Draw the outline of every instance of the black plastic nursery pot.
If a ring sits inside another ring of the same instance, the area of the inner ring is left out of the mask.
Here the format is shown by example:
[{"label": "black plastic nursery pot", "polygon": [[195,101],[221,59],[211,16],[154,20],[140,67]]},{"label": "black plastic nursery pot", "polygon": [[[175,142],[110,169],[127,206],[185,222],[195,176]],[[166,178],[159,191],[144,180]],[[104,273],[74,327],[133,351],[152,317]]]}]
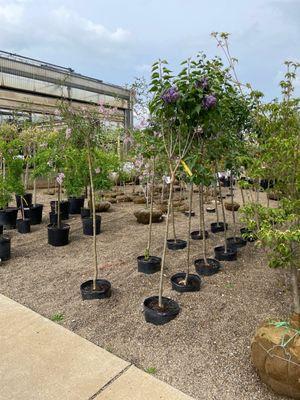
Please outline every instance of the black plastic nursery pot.
[{"label": "black plastic nursery pot", "polygon": [[30,220],[30,224],[32,225],[36,225],[41,224],[42,220],[43,204],[37,204],[33,205],[29,208],[24,208],[24,214],[25,218],[29,218]]},{"label": "black plastic nursery pot", "polygon": [[87,300],[102,299],[111,297],[111,284],[109,281],[102,279],[97,279],[96,282],[96,288],[94,291],[93,286],[93,280],[89,280],[81,284],[80,288],[81,294],[83,300]]},{"label": "black plastic nursery pot", "polygon": [[25,193],[23,196],[15,194],[16,201],[16,205],[18,209],[19,208],[21,207],[21,200],[23,197],[23,207],[30,207],[32,204],[32,193]]},{"label": "black plastic nursery pot", "polygon": [[69,197],[68,200],[70,204],[69,213],[72,214],[81,214],[81,208],[83,208],[85,199],[84,196],[79,196],[81,197]]},{"label": "black plastic nursery pot", "polygon": [[[84,217],[86,218],[82,218],[83,232],[84,236],[85,235],[93,236],[93,218],[91,217]],[[101,230],[101,216],[97,215],[96,216],[96,235],[100,234]]]},{"label": "black plastic nursery pot", "polygon": [[243,237],[245,235],[246,240],[250,242],[253,242],[257,240],[256,234],[255,236],[252,231],[246,228],[242,228],[241,227],[240,232]]},{"label": "black plastic nursery pot", "polygon": [[[225,229],[223,228],[225,227],[224,222],[218,222],[220,223],[214,222],[216,223],[211,223],[211,232],[213,233],[224,232]],[[228,225],[226,222],[226,230],[228,230]]]},{"label": "black plastic nursery pot", "polygon": [[30,229],[31,227],[30,223],[30,219],[26,218],[22,219],[17,219],[16,223],[17,231],[22,234],[30,233]]},{"label": "black plastic nursery pot", "polygon": [[[195,231],[192,231],[191,234],[191,239],[196,240],[202,240],[203,238],[203,231],[199,232],[199,230]],[[208,238],[209,236],[209,234],[207,230],[205,230],[205,238]]]},{"label": "black plastic nursery pot", "polygon": [[155,273],[159,271],[161,267],[161,258],[159,257],[154,256],[150,256],[146,261],[145,256],[140,256],[138,257],[137,258],[138,268],[138,272],[140,272],[146,274],[151,274]]},{"label": "black plastic nursery pot", "polygon": [[4,234],[3,233],[3,225],[0,225],[0,235]]},{"label": "black plastic nursery pot", "polygon": [[215,259],[207,258],[207,264],[203,258],[202,259],[198,259],[194,261],[195,268],[196,272],[200,275],[206,276],[210,276],[215,274],[219,272],[221,265],[219,261]]},{"label": "black plastic nursery pot", "polygon": [[49,226],[48,224],[48,244],[49,244],[56,247],[63,246],[67,245],[69,242],[69,236],[70,226],[67,224],[62,224],[60,228],[59,228],[55,225],[50,224]]},{"label": "black plastic nursery pot", "polygon": [[[69,213],[70,205],[69,201],[68,201],[65,200],[60,202],[60,212],[62,216],[62,219],[65,220],[69,219]],[[50,202],[51,210],[53,213],[57,212],[57,201],[54,201],[54,200]]]},{"label": "black plastic nursery pot", "polygon": [[3,261],[10,259],[11,255],[11,240],[9,237],[5,236],[0,236],[0,260]]},{"label": "black plastic nursery pot", "polygon": [[178,303],[171,299],[162,296],[163,309],[159,307],[159,301],[158,296],[152,296],[145,299],[143,303],[144,311],[144,315],[146,322],[151,323],[155,325],[162,325],[167,323],[174,319],[179,313],[180,309]]},{"label": "black plastic nursery pot", "polygon": [[194,274],[190,274],[188,275],[187,284],[185,285],[186,272],[181,272],[177,273],[171,277],[171,281],[172,289],[178,292],[192,292],[199,291],[201,286],[201,280],[199,276]]},{"label": "black plastic nursery pot", "polygon": [[[50,225],[57,225],[58,221],[58,214],[54,212],[50,211],[52,212],[49,212],[49,217]],[[62,219],[62,213],[60,213],[60,219],[62,222],[63,217]]]},{"label": "black plastic nursery pot", "polygon": [[215,213],[215,211],[216,211],[214,207],[207,207],[206,210],[208,213]]},{"label": "black plastic nursery pot", "polygon": [[180,239],[168,239],[167,242],[167,248],[170,250],[180,250],[186,248],[187,244],[188,243],[184,240]]},{"label": "black plastic nursery pot", "polygon": [[7,229],[15,229],[16,227],[16,223],[18,211],[18,209],[14,207],[9,207],[3,210],[0,210],[0,225],[2,225]]},{"label": "black plastic nursery pot", "polygon": [[184,211],[184,215],[188,217],[191,215],[191,217],[194,217],[195,216],[195,212],[193,211],[189,212],[191,211]]},{"label": "black plastic nursery pot", "polygon": [[234,247],[227,246],[227,252],[225,252],[225,246],[218,246],[214,248],[215,256],[216,259],[222,261],[235,261],[237,258],[237,249],[238,248]]},{"label": "black plastic nursery pot", "polygon": [[90,209],[82,207],[81,210],[81,218],[90,217],[91,213]]},{"label": "black plastic nursery pot", "polygon": [[234,247],[238,249],[242,247],[246,246],[247,242],[244,238],[235,236],[237,237],[230,237],[226,239],[227,245],[233,248],[235,248]]}]

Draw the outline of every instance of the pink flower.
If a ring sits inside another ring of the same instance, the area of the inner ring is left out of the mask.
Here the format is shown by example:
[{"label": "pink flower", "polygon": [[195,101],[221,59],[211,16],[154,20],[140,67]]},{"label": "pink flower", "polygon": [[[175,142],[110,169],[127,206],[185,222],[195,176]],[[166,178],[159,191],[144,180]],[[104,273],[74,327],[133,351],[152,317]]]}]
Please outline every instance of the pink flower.
[{"label": "pink flower", "polygon": [[98,174],[102,171],[101,170],[98,166],[96,169],[95,167],[95,173]]},{"label": "pink flower", "polygon": [[123,141],[124,144],[127,145],[132,145],[134,142],[133,138],[129,135],[126,135]]},{"label": "pink flower", "polygon": [[57,117],[58,116],[60,115],[60,111],[57,109],[55,109],[54,113]]},{"label": "pink flower", "polygon": [[65,177],[64,173],[58,173],[57,177],[56,178],[56,182],[61,186]]}]

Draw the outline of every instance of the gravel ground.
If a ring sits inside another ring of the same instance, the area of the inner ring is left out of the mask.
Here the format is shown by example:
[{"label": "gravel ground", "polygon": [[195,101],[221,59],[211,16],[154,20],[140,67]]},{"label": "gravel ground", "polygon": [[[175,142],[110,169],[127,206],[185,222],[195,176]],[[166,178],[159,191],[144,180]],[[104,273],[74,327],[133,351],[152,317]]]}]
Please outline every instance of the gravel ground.
[{"label": "gravel ground", "polygon": [[[144,298],[157,293],[159,274],[145,276],[137,272],[136,256],[143,254],[147,238],[147,226],[137,224],[132,212],[142,206],[131,203],[114,204],[110,212],[102,214],[102,233],[98,237],[100,276],[111,281],[114,293],[110,299],[99,301],[81,301],[79,287],[82,282],[92,277],[92,237],[83,237],[80,216],[71,217],[69,221],[71,226],[70,245],[60,248],[48,246],[46,229],[49,207],[45,207],[43,225],[32,227],[32,233],[25,236],[10,230],[12,241],[12,259],[0,265],[0,292],[48,318],[61,312],[64,317],[62,325],[96,344],[144,369],[155,368],[154,375],[197,399],[213,400],[268,400],[283,399],[271,392],[261,383],[250,362],[250,341],[258,324],[263,320],[272,317],[286,318],[290,311],[291,297],[284,272],[268,269],[264,251],[256,248],[254,244],[249,244],[239,252],[238,260],[234,262],[223,262],[223,269],[219,274],[204,278],[200,293],[181,294],[171,291],[169,280],[171,275],[185,269],[186,251],[168,252],[164,295],[169,296],[180,303],[181,311],[178,317],[168,324],[159,327],[145,323],[141,306]],[[164,223],[154,224],[152,255],[161,255]],[[178,238],[186,238],[188,218],[179,212],[176,216]],[[213,255],[213,247],[222,243],[222,234],[211,234],[208,243],[209,254]],[[199,258],[201,251],[200,242],[191,241],[191,260]],[[192,218],[192,230],[198,229],[198,213],[195,205],[196,216]],[[206,227],[216,219],[215,214],[206,214]],[[52,197],[40,194],[39,201],[47,205]],[[231,222],[231,213],[226,211],[229,224]],[[235,200],[241,202],[238,195]]]}]

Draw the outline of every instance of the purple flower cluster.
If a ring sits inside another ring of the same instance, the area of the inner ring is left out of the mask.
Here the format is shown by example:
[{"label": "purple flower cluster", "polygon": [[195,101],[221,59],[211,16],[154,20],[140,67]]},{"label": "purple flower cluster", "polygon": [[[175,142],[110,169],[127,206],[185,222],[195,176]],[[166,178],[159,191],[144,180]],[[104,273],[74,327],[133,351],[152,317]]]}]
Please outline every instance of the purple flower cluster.
[{"label": "purple flower cluster", "polygon": [[58,173],[57,177],[56,178],[57,183],[61,186],[65,177],[64,173]]},{"label": "purple flower cluster", "polygon": [[214,108],[216,106],[217,100],[215,96],[211,94],[209,95],[205,95],[203,99],[203,105],[204,109],[208,110]]},{"label": "purple flower cluster", "polygon": [[174,103],[179,99],[180,95],[180,94],[176,86],[172,86],[163,93],[161,97],[164,102],[168,104]]},{"label": "purple flower cluster", "polygon": [[209,88],[209,84],[208,79],[207,77],[204,77],[202,78],[196,82],[195,86],[197,87],[195,88],[200,88],[204,90],[208,89]]}]

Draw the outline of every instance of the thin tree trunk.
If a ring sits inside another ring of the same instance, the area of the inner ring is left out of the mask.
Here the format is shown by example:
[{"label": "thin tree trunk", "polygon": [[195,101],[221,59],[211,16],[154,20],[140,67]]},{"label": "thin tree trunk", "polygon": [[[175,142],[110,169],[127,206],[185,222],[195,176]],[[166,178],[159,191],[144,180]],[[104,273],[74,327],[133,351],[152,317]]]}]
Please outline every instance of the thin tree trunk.
[{"label": "thin tree trunk", "polygon": [[171,180],[170,184],[169,193],[168,206],[166,220],[165,230],[164,241],[162,257],[161,269],[160,273],[159,294],[159,308],[163,308],[162,298],[163,294],[163,278],[165,263],[166,252],[168,235],[169,227],[169,222],[171,207],[172,196],[174,180],[174,176],[171,176]]},{"label": "thin tree trunk", "polygon": [[218,181],[220,196],[221,206],[223,219],[224,227],[224,233],[223,231],[224,237],[224,248],[226,254],[228,250],[227,243],[227,235],[226,222],[226,218],[224,204],[222,194],[222,189],[218,173],[218,167],[216,163],[215,166]]},{"label": "thin tree trunk", "polygon": [[188,281],[189,272],[190,266],[190,243],[191,225],[191,215],[192,207],[193,189],[193,183],[190,183],[189,198],[189,207],[188,226],[187,247],[187,270],[185,278],[184,285],[187,285]]},{"label": "thin tree trunk", "polygon": [[95,197],[93,179],[92,167],[91,152],[89,147],[88,149],[88,161],[89,169],[90,183],[91,195],[92,205],[91,203],[92,208],[93,230],[93,244],[94,266],[94,273],[93,286],[93,290],[96,290],[97,286],[98,272],[97,249],[96,234],[96,220],[95,201]]},{"label": "thin tree trunk", "polygon": [[233,225],[234,237],[234,241],[236,241],[236,221],[234,208],[233,193],[233,183],[232,170],[230,173],[230,187],[231,201],[232,213]]},{"label": "thin tree trunk", "polygon": [[148,239],[147,250],[146,252],[149,259],[150,253],[151,242],[152,236],[152,223],[153,205],[154,190],[155,178],[155,158],[153,158],[153,173],[150,190],[150,211],[149,220],[148,235]]},{"label": "thin tree trunk", "polygon": [[219,227],[219,212],[218,208],[217,193],[217,179],[214,184],[214,193],[215,207],[216,213],[217,223],[217,227]]},{"label": "thin tree trunk", "polygon": [[204,188],[202,183],[201,186],[200,195],[201,203],[201,207],[200,211],[201,219],[202,240],[202,245],[203,257],[204,263],[206,266],[209,265],[207,261],[207,249],[205,232],[205,228],[204,211]]},{"label": "thin tree trunk", "polygon": [[300,314],[300,294],[299,290],[298,273],[298,269],[294,267],[293,267],[291,271],[292,288],[293,294],[294,311],[296,314]]},{"label": "thin tree trunk", "polygon": [[245,204],[245,198],[244,194],[243,189],[244,188],[240,187],[241,197],[242,197],[242,201],[243,207]]},{"label": "thin tree trunk", "polygon": [[171,202],[172,217],[172,221],[173,237],[176,244],[177,241],[176,233],[175,222],[175,215],[174,204],[174,200],[173,185],[172,185]]},{"label": "thin tree trunk", "polygon": [[58,188],[58,193],[57,210],[57,226],[59,230],[61,227],[61,221],[60,210],[61,194],[61,186],[59,183]]},{"label": "thin tree trunk", "polygon": [[[36,191],[37,193],[36,188],[36,178],[34,178],[33,185],[33,203],[35,207],[36,203],[36,199],[37,195]],[[33,154],[35,158],[36,153],[36,149],[34,145],[34,147]],[[34,172],[35,170],[35,166],[36,168],[35,162],[33,166]]]}]

